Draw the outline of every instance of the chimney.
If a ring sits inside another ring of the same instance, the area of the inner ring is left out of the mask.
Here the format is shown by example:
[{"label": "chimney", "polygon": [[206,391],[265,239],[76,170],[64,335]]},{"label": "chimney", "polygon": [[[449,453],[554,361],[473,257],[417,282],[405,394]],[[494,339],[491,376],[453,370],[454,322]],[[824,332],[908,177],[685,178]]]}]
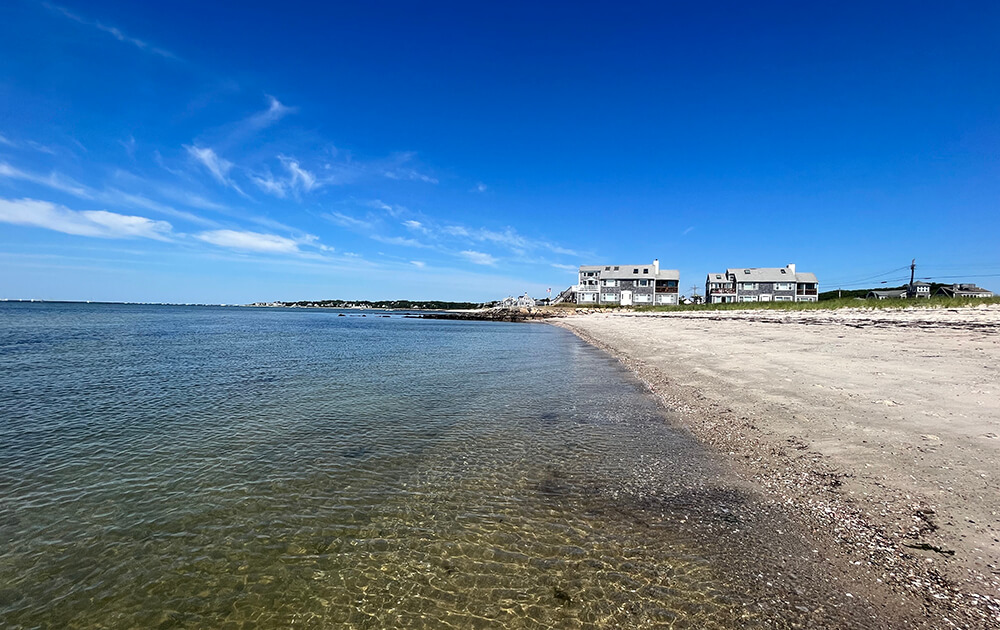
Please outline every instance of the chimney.
[{"label": "chimney", "polygon": [[659,261],[658,259],[654,259],[653,264],[654,275],[657,275],[659,272]]},{"label": "chimney", "polygon": [[790,274],[794,275],[796,273],[795,269],[795,265],[794,263],[790,263],[786,266]]}]

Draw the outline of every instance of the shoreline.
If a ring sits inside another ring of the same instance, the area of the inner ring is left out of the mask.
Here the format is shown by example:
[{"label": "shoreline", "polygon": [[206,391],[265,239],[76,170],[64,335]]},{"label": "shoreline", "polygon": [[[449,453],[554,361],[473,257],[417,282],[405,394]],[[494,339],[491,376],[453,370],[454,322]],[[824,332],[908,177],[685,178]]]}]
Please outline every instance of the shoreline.
[{"label": "shoreline", "polygon": [[[949,334],[949,344],[981,344],[989,361],[1000,357],[1000,308],[985,309],[828,312],[749,311],[633,314],[628,313],[572,315],[548,321],[617,358],[699,441],[709,446],[768,501],[786,511],[814,545],[825,547],[843,577],[885,592],[883,599],[898,606],[902,598],[921,605],[924,619],[941,627],[1000,628],[1000,573],[997,569],[996,525],[1000,524],[996,493],[984,502],[969,497],[966,486],[992,485],[993,481],[965,470],[950,475],[933,467],[953,468],[951,458],[979,460],[984,470],[1000,459],[993,438],[965,445],[959,435],[922,433],[913,449],[903,448],[891,431],[916,429],[900,418],[888,416],[866,427],[865,406],[903,412],[910,423],[923,421],[900,393],[870,401],[863,391],[844,404],[841,393],[856,385],[858,358],[832,342],[850,338],[853,332],[880,333],[879,340],[859,340],[876,361],[879,353],[918,334],[933,343],[933,335]],[[767,383],[794,372],[806,380],[817,374],[799,374],[800,365],[786,356],[793,351],[822,350],[821,360],[836,363],[839,355],[851,376],[813,384],[800,394]],[[737,332],[742,335],[733,352],[738,359],[721,359],[719,336]],[[902,457],[874,457],[866,448],[871,437],[886,442],[881,446],[905,452]],[[806,339],[799,348],[784,347],[775,339],[792,331]],[[968,516],[959,506],[978,501],[976,518],[959,519]],[[939,482],[956,496],[949,500],[929,488]],[[901,358],[915,369],[925,368],[918,354]],[[927,465],[910,467],[907,462],[913,453]],[[753,354],[756,342],[767,342],[767,349]],[[822,413],[833,410],[829,416],[844,424],[827,423]],[[933,405],[923,411],[936,416]]]}]

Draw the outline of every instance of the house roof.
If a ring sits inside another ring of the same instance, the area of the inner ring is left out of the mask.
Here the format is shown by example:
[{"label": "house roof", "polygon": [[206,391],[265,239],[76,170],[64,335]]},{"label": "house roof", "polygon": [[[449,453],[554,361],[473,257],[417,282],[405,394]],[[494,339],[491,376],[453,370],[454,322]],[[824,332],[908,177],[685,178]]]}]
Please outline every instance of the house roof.
[{"label": "house roof", "polygon": [[653,264],[640,264],[638,265],[598,265],[580,266],[580,273],[598,271],[600,279],[648,279],[653,278],[661,280],[679,280],[679,270],[661,269],[655,274]]},{"label": "house roof", "polygon": [[866,297],[874,296],[878,297],[893,298],[905,297],[906,293],[906,289],[900,289],[896,290],[875,290],[869,291]]},{"label": "house roof", "polygon": [[994,292],[981,288],[974,284],[955,284],[953,285],[943,286],[938,289],[938,292],[956,295],[988,295],[992,296]]},{"label": "house roof", "polygon": [[793,273],[789,268],[730,268],[725,272],[734,276],[737,282],[808,282],[815,283],[818,281],[814,273],[801,272]]}]

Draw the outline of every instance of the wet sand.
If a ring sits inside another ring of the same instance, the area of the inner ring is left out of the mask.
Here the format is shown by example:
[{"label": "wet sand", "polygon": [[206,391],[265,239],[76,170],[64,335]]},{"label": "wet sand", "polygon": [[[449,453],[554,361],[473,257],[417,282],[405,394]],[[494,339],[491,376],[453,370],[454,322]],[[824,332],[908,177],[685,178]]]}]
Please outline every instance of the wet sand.
[{"label": "wet sand", "polygon": [[697,438],[719,450],[768,502],[781,506],[797,521],[809,542],[830,558],[834,579],[869,586],[868,595],[890,606],[917,607],[927,627],[1000,628],[1000,307],[958,309],[799,311],[697,311],[647,314],[601,313],[568,316],[554,322],[615,355],[636,373]]}]

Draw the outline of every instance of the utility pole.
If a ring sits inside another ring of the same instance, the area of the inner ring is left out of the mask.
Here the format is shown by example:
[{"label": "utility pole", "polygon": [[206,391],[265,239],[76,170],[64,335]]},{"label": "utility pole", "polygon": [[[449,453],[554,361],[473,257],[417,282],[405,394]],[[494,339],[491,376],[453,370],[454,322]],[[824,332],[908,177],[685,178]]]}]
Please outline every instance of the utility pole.
[{"label": "utility pole", "polygon": [[696,301],[696,298],[700,297],[698,294],[698,285],[696,284],[697,285],[692,285],[691,289],[692,289],[691,295],[692,301]]},{"label": "utility pole", "polygon": [[910,283],[911,290],[912,288],[914,283],[915,265],[915,258],[911,260],[911,263],[910,267],[911,273]]}]

